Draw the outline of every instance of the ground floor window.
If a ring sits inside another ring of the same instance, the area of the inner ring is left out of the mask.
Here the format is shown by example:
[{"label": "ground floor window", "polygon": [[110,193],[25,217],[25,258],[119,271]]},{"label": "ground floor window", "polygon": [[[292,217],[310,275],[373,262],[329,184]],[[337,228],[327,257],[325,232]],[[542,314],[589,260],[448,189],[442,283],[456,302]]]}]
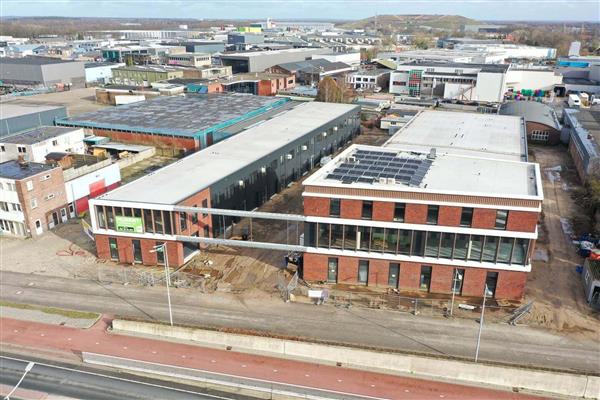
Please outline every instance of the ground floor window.
[{"label": "ground floor window", "polygon": [[141,263],[142,261],[142,255],[141,244],[140,240],[132,240],[133,256],[134,262]]},{"label": "ground floor window", "polygon": [[327,282],[330,283],[337,283],[338,275],[338,259],[336,258],[329,258],[328,261],[328,269]]},{"label": "ground floor window", "polygon": [[368,284],[369,266],[369,262],[366,260],[360,260],[359,262],[358,273],[357,282],[361,284]]},{"label": "ground floor window", "polygon": [[460,295],[462,293],[462,289],[464,280],[465,270],[456,268],[453,273],[453,277],[451,286],[452,290],[453,293],[456,294]]},{"label": "ground floor window", "polygon": [[110,254],[111,260],[118,261],[119,259],[118,247],[117,240],[116,238],[109,238],[109,244]]},{"label": "ground floor window", "polygon": [[421,267],[420,280],[420,287],[419,285],[420,290],[429,292],[430,288],[432,270],[432,266],[423,266]]},{"label": "ground floor window", "polygon": [[390,263],[389,267],[388,280],[388,284],[389,286],[394,288],[398,288],[399,283],[399,279],[400,265],[397,263]]},{"label": "ground floor window", "polygon": [[497,284],[498,276],[498,272],[487,272],[486,279],[485,288],[487,297],[495,297],[495,295]]},{"label": "ground floor window", "polygon": [[530,139],[533,141],[546,142],[548,141],[549,137],[549,131],[533,130],[531,133]]}]

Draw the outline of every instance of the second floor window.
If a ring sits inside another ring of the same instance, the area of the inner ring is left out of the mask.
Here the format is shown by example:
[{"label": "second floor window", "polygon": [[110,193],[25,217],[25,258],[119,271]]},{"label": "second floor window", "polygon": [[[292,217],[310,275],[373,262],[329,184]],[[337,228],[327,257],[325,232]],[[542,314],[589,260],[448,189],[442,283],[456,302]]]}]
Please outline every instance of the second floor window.
[{"label": "second floor window", "polygon": [[460,226],[469,227],[472,225],[473,212],[473,208],[471,208],[463,207],[462,209],[460,222]]},{"label": "second floor window", "polygon": [[439,210],[439,206],[435,205],[430,205],[428,206],[427,215],[427,224],[432,224],[434,225],[438,223]]},{"label": "second floor window", "polygon": [[508,211],[506,210],[497,210],[496,212],[495,229],[504,230],[506,229],[508,215]]},{"label": "second floor window", "polygon": [[341,207],[340,203],[341,203],[340,199],[330,199],[329,212],[329,216],[334,217],[339,217],[340,215]]},{"label": "second floor window", "polygon": [[404,203],[396,203],[394,209],[394,218],[393,216],[394,221],[399,222],[404,222],[405,218],[405,212],[406,204]]},{"label": "second floor window", "polygon": [[372,201],[363,201],[362,206],[362,213],[361,215],[362,219],[372,219],[373,204]]}]

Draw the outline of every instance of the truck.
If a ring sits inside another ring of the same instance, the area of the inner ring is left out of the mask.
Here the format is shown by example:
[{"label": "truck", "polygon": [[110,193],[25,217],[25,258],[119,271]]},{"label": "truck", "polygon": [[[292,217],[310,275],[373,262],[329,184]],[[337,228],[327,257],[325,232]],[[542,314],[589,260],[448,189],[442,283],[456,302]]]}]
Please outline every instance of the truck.
[{"label": "truck", "polygon": [[581,106],[581,101],[578,95],[574,94],[569,94],[568,101],[568,105],[571,107],[577,107]]}]

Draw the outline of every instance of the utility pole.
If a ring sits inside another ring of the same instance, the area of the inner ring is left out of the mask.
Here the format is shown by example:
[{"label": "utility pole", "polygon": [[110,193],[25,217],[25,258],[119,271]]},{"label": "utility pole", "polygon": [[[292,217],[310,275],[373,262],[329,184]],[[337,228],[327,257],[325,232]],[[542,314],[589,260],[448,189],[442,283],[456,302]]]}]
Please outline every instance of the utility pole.
[{"label": "utility pole", "polygon": [[480,324],[479,328],[477,341],[475,358],[475,362],[478,362],[478,358],[479,354],[480,346],[481,335],[484,322],[484,316],[485,306],[487,291],[487,283],[484,288],[483,301],[482,306],[482,310],[480,318]]}]

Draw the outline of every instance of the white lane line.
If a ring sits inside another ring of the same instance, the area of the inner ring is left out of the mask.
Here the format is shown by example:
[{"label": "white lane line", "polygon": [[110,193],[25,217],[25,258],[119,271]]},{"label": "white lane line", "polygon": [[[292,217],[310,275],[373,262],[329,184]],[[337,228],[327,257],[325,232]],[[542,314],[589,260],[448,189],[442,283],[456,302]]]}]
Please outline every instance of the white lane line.
[{"label": "white lane line", "polygon": [[[34,363],[37,365],[68,371],[90,375],[104,378],[111,379],[142,385],[181,392],[185,393],[209,397],[217,399],[227,400],[231,400],[231,398],[218,396],[205,393],[196,392],[167,386],[161,385],[138,381],[131,379],[124,378],[107,375],[103,374],[71,368],[60,366],[37,362]],[[0,358],[3,358],[21,362],[29,363],[30,361],[22,359],[12,357],[4,356],[0,356]]]}]

